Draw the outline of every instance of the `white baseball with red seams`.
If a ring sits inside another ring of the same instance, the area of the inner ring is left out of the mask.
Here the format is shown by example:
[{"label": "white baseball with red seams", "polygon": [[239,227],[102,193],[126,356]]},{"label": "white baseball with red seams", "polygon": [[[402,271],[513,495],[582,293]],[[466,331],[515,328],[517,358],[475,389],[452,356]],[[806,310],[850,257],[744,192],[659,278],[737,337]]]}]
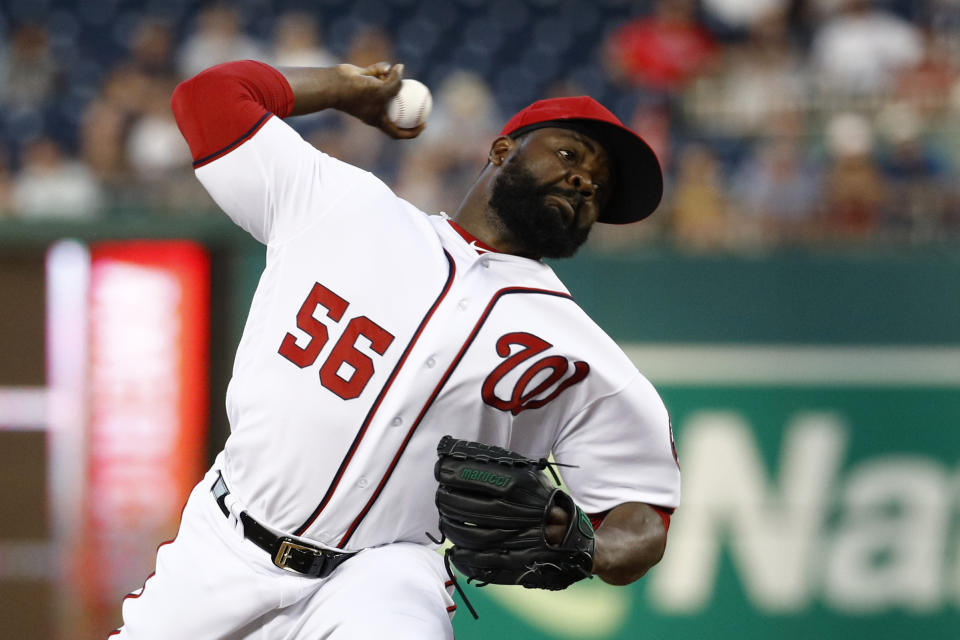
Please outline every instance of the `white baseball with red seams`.
[{"label": "white baseball with red seams", "polygon": [[[158,550],[156,575],[124,602],[122,638],[358,637],[452,638],[451,618],[454,607],[441,558],[426,533],[439,537],[433,471],[438,440],[445,435],[503,446],[535,458],[554,453],[574,500],[588,513],[601,513],[628,501],[671,507],[679,503],[679,472],[672,452],[668,414],[656,391],[618,347],[576,304],[550,267],[536,260],[480,249],[444,215],[428,215],[397,196],[375,176],[316,150],[279,118],[267,115],[239,142],[198,160],[197,177],[227,215],[266,247],[266,265],[251,305],[225,400],[231,431],[223,451],[187,503],[176,542]],[[274,566],[268,554],[245,538],[237,519],[242,510],[272,531],[330,549],[361,552],[321,579],[293,575]],[[230,491],[225,517],[210,492],[219,471]],[[362,635],[336,634],[356,624],[364,625]]]},{"label": "white baseball with red seams", "polygon": [[400,91],[387,105],[387,118],[401,128],[414,128],[426,121],[431,112],[433,103],[431,92],[422,82],[412,79],[403,79],[401,83]]}]

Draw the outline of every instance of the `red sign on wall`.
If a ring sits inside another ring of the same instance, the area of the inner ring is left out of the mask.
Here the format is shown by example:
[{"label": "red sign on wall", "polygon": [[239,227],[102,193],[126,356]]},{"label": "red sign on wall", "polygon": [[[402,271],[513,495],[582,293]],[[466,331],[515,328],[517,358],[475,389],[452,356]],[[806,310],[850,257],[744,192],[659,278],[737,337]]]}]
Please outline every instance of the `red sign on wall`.
[{"label": "red sign on wall", "polygon": [[92,246],[89,297],[89,410],[84,529],[80,576],[92,608],[102,612],[108,629],[121,623],[115,616],[121,595],[137,588],[153,569],[157,544],[174,536],[188,492],[204,473],[208,396],[209,259],[205,248],[188,241],[131,241],[101,244]]}]

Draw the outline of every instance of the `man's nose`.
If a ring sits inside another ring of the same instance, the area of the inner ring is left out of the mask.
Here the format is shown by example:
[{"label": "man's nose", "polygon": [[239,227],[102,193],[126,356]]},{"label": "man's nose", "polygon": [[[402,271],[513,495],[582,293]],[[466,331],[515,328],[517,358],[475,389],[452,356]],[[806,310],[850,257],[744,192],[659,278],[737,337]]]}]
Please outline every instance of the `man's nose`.
[{"label": "man's nose", "polygon": [[592,198],[596,193],[596,188],[591,179],[588,173],[580,171],[573,173],[570,179],[570,181],[574,188],[585,198]]}]

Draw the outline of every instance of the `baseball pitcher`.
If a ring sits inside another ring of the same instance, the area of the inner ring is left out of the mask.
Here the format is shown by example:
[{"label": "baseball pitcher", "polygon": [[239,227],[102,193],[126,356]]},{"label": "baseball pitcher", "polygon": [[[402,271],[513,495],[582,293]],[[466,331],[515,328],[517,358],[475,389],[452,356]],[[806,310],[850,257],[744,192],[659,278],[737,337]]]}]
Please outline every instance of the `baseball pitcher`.
[{"label": "baseball pitcher", "polygon": [[[572,256],[594,223],[633,223],[651,214],[661,199],[662,177],[656,158],[646,143],[591,97],[559,98],[537,102],[516,114],[490,144],[487,163],[457,211],[431,216],[396,195],[375,176],[327,155],[304,141],[283,118],[336,108],[398,139],[414,138],[424,128],[400,129],[386,117],[386,106],[401,86],[402,65],[281,69],[246,60],[215,66],[180,84],[172,97],[172,109],[193,156],[196,176],[227,215],[266,247],[266,266],[252,302],[225,400],[231,431],[224,448],[185,505],[178,536],[158,550],[155,573],[124,601],[120,639],[278,638],[397,639],[452,638],[456,578],[557,590],[592,575],[615,585],[639,579],[663,555],[670,514],[679,504],[680,480],[667,412],[653,386],[578,305],[542,258]],[[569,491],[557,487],[557,466]]]}]

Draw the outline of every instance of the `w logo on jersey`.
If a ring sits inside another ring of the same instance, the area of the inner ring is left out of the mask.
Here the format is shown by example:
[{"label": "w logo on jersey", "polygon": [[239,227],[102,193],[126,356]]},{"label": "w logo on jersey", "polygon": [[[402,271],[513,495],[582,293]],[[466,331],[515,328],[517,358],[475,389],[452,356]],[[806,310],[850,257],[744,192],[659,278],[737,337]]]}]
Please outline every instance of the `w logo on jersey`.
[{"label": "w logo on jersey", "polygon": [[[482,385],[482,397],[485,403],[496,408],[516,415],[525,410],[542,407],[554,399],[567,388],[582,381],[589,372],[589,365],[582,361],[571,362],[568,358],[558,355],[547,356],[528,365],[515,382],[509,398],[504,399],[497,395],[497,386],[502,393],[509,384],[499,385],[506,377],[514,378],[510,374],[530,359],[553,346],[539,337],[523,332],[515,332],[501,336],[496,343],[497,354],[506,359],[491,372]],[[511,356],[511,346],[522,347]]]}]

